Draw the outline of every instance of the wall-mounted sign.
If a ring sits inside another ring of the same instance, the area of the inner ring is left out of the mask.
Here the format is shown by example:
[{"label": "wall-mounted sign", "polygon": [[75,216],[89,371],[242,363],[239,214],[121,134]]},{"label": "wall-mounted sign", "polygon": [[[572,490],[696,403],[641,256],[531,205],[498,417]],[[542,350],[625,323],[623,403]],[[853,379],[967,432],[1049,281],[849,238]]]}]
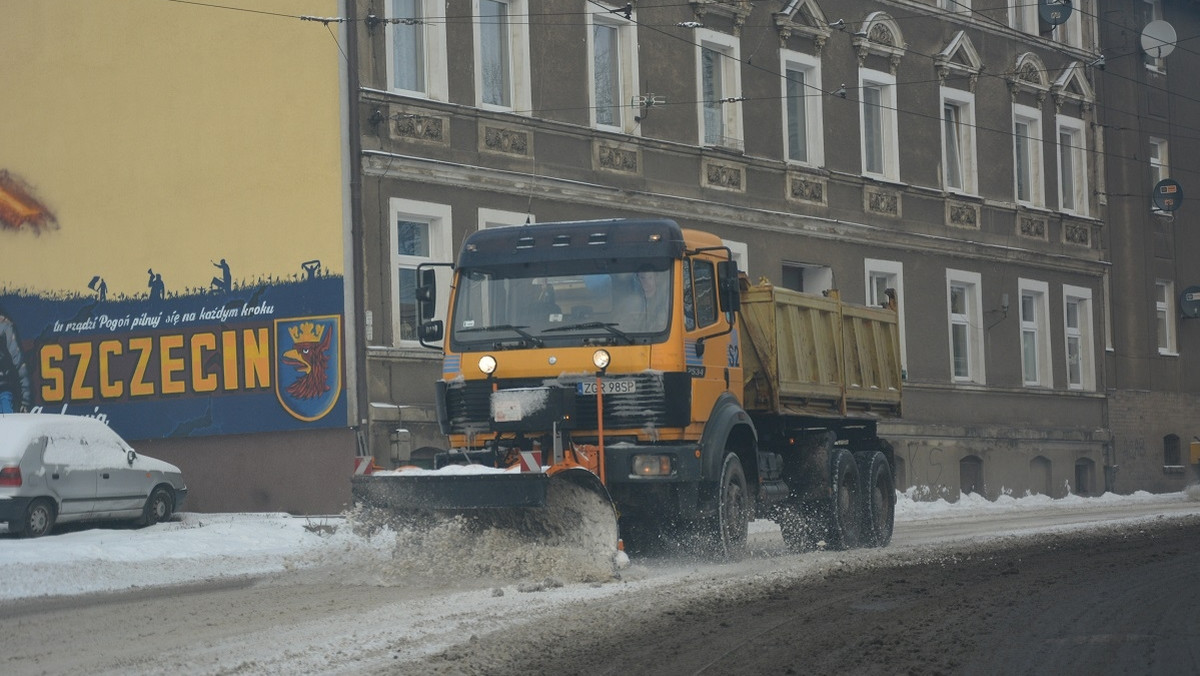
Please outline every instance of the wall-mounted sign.
[{"label": "wall-mounted sign", "polygon": [[1176,210],[1181,206],[1183,199],[1183,193],[1181,185],[1176,180],[1167,178],[1160,181],[1155,185],[1152,196],[1155,207],[1163,211],[1171,212]]},{"label": "wall-mounted sign", "polygon": [[1180,296],[1180,306],[1182,314],[1188,318],[1200,318],[1200,286],[1192,286],[1185,289]]}]

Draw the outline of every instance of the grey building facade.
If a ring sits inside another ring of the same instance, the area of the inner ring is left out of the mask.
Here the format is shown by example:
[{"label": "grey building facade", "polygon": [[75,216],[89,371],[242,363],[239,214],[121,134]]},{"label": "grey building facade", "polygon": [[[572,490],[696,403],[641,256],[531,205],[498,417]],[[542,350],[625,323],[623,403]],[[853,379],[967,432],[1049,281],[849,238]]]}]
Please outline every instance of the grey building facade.
[{"label": "grey building facade", "polygon": [[[1105,120],[1117,109],[1101,96],[1128,97],[1098,65],[1105,41],[1119,37],[1103,1],[1083,0],[1059,26],[1046,25],[1034,4],[993,0],[789,1],[643,0],[626,4],[579,0],[360,0],[348,2],[355,149],[361,170],[355,184],[356,314],[366,345],[359,367],[367,445],[382,465],[392,464],[397,429],[406,430],[418,450],[445,446],[436,424],[433,383],[441,374],[440,354],[416,341],[415,274],[420,262],[453,260],[465,235],[482,227],[626,216],[663,216],[722,236],[750,277],[809,292],[838,288],[844,299],[875,304],[889,286],[899,291],[903,326],[904,418],[881,431],[896,446],[898,485],[925,495],[956,497],[961,490],[988,496],[1172,489],[1160,466],[1133,469],[1139,412],[1160,411],[1163,396],[1185,414],[1196,409],[1183,357],[1149,354],[1154,381],[1136,357],[1147,339],[1116,329],[1128,307],[1133,323],[1149,321],[1147,275],[1188,285],[1184,252],[1198,249],[1175,215],[1173,256],[1148,255],[1163,238],[1113,215],[1160,225],[1165,217],[1124,205],[1113,196],[1146,162],[1111,165],[1115,144],[1144,144],[1134,133],[1115,139]],[[1144,449],[1160,435],[1193,433],[1165,419],[1140,438]],[[1192,325],[1180,324],[1176,336],[1179,355],[1197,340]],[[1126,428],[1108,422],[1118,413],[1132,417]]]}]

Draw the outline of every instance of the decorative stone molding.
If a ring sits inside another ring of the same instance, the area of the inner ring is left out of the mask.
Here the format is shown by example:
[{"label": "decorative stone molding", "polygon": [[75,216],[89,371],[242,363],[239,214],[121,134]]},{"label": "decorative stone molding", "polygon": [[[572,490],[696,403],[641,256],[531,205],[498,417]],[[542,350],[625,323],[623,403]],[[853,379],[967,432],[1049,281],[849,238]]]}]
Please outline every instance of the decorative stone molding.
[{"label": "decorative stone molding", "polygon": [[779,36],[780,48],[787,48],[788,40],[794,35],[800,35],[813,41],[815,48],[815,55],[819,56],[832,31],[824,14],[815,0],[800,0],[792,4],[791,8],[772,15],[775,27]]},{"label": "decorative stone molding", "polygon": [[1019,93],[1026,92],[1034,95],[1040,107],[1050,89],[1046,76],[1047,70],[1041,59],[1035,53],[1027,52],[1018,56],[1012,70],[1005,75],[1012,100],[1015,101]]},{"label": "decorative stone molding", "polygon": [[418,114],[396,111],[388,118],[388,135],[393,140],[416,141],[430,144],[449,145],[449,116],[443,116]]},{"label": "decorative stone molding", "polygon": [[951,73],[958,75],[966,75],[969,79],[969,91],[975,93],[978,78],[984,67],[981,59],[971,40],[963,31],[959,31],[939,54],[934,56],[934,64],[940,84],[944,85],[947,78]]},{"label": "decorative stone molding", "polygon": [[640,151],[635,145],[613,145],[597,141],[593,143],[593,167],[598,170],[631,174],[641,174]]},{"label": "decorative stone molding", "polygon": [[739,192],[745,192],[745,167],[739,165],[705,160],[702,164],[701,186]]},{"label": "decorative stone molding", "polygon": [[688,0],[693,8],[693,12],[699,22],[704,23],[704,17],[710,12],[732,18],[734,25],[734,35],[739,36],[747,18],[751,13],[753,8],[750,0]]},{"label": "decorative stone molding", "polygon": [[826,178],[796,172],[787,174],[786,193],[787,200],[822,206],[827,206],[827,196],[828,186]]},{"label": "decorative stone molding", "polygon": [[979,229],[980,225],[980,206],[973,203],[947,199],[945,203],[945,221],[947,225],[960,228]]},{"label": "decorative stone molding", "polygon": [[886,13],[877,11],[870,14],[863,22],[860,31],[850,39],[857,53],[859,67],[863,67],[868,54],[886,57],[889,61],[891,74],[896,76],[901,58],[904,54],[906,46],[899,25]]},{"label": "decorative stone molding", "polygon": [[1081,246],[1091,248],[1091,228],[1086,224],[1078,223],[1064,222],[1062,228],[1063,243]]},{"label": "decorative stone molding", "polygon": [[1018,213],[1016,218],[1017,228],[1017,234],[1022,237],[1044,241],[1048,241],[1048,225],[1046,219],[1024,214]]},{"label": "decorative stone molding", "polygon": [[898,218],[902,216],[901,201],[901,194],[897,191],[864,185],[863,193],[864,199],[864,209],[868,212]]},{"label": "decorative stone molding", "polygon": [[1068,65],[1050,87],[1050,91],[1054,101],[1057,112],[1061,112],[1062,105],[1069,100],[1078,103],[1084,112],[1088,112],[1094,107],[1095,95],[1094,90],[1087,78],[1083,64],[1079,61],[1075,61]]},{"label": "decorative stone molding", "polygon": [[533,153],[531,133],[522,129],[505,126],[488,122],[480,122],[479,131],[480,151],[527,157],[532,157]]}]

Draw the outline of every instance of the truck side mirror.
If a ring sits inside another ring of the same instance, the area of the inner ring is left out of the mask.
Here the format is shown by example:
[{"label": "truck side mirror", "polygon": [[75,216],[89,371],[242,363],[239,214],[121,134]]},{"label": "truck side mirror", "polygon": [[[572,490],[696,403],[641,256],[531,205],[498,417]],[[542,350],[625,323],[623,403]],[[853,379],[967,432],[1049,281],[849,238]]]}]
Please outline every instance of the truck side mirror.
[{"label": "truck side mirror", "polygon": [[736,261],[732,260],[718,261],[718,279],[721,310],[726,313],[734,313],[740,311],[740,294],[738,269]]},{"label": "truck side mirror", "polygon": [[436,315],[437,287],[436,270],[432,268],[423,269],[418,267],[419,284],[415,291],[416,300],[419,307],[419,316],[422,321],[430,320]]},{"label": "truck side mirror", "polygon": [[418,326],[418,338],[423,343],[434,343],[442,340],[444,335],[444,323],[440,320],[430,320],[422,322]]}]

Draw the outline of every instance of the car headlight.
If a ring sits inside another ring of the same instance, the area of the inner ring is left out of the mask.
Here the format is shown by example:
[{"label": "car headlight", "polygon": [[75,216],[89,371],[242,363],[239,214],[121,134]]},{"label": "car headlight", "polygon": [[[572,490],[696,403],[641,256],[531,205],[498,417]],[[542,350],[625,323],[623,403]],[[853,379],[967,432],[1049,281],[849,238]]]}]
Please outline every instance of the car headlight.
[{"label": "car headlight", "polygon": [[485,355],[479,358],[478,367],[480,371],[487,375],[491,375],[497,369],[497,361],[492,355]]},{"label": "car headlight", "polygon": [[634,475],[639,476],[670,476],[673,472],[673,459],[671,455],[648,454],[640,454],[632,456],[632,470]]},{"label": "car headlight", "polygon": [[610,353],[603,349],[599,349],[594,352],[592,357],[593,363],[598,369],[606,369],[610,363],[611,359]]}]

